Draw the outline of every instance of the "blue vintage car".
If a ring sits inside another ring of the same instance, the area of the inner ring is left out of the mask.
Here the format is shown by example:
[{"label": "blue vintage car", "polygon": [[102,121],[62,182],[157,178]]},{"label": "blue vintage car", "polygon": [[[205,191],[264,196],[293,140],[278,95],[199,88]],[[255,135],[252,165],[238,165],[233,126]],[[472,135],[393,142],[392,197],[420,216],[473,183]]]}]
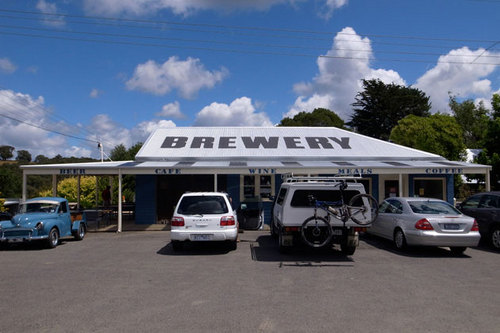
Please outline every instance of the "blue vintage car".
[{"label": "blue vintage car", "polygon": [[70,212],[67,199],[55,197],[40,197],[28,200],[20,205],[18,213],[9,221],[0,221],[0,244],[4,245],[8,243],[15,242],[44,241],[49,248],[53,248],[58,245],[60,238],[65,237],[72,236],[77,240],[82,240],[86,234],[87,228],[87,224],[84,214],[72,214]]}]

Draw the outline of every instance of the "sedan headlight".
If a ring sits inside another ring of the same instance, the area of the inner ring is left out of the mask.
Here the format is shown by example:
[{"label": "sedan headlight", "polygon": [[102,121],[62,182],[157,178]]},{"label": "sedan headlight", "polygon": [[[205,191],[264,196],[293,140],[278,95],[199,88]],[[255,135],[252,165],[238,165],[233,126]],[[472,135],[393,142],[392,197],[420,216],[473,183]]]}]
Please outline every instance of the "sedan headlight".
[{"label": "sedan headlight", "polygon": [[43,222],[38,222],[36,225],[36,229],[39,231],[43,230],[43,226],[44,226]]}]

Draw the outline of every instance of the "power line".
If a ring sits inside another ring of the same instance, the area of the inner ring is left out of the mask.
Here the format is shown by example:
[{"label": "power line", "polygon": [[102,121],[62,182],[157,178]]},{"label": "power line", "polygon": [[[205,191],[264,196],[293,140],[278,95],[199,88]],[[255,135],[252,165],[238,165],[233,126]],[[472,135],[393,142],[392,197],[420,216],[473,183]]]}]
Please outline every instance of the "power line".
[{"label": "power line", "polygon": [[0,116],[2,116],[11,120],[19,122],[45,131],[65,136],[71,138],[84,141],[96,143],[100,143],[98,141],[85,138],[83,138],[53,130],[37,125],[18,119],[4,114],[0,113]]}]

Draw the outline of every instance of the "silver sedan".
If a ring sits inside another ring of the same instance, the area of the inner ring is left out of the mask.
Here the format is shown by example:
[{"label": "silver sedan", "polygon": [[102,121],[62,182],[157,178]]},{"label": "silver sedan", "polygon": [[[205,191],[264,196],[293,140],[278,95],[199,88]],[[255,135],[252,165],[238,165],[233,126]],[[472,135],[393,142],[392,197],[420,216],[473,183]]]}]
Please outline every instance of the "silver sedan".
[{"label": "silver sedan", "polygon": [[454,254],[461,254],[469,247],[477,246],[480,239],[478,225],[474,218],[464,215],[454,207],[445,201],[431,198],[403,197],[387,198],[380,206],[378,217],[368,229],[368,233],[392,240],[398,250],[402,250],[409,246],[432,246],[449,247]]}]

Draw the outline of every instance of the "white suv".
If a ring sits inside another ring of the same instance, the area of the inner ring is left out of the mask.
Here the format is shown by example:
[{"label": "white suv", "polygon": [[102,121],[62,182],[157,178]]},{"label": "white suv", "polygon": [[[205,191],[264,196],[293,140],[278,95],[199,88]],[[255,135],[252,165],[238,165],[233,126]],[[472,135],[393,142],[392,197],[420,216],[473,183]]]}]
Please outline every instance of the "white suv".
[{"label": "white suv", "polygon": [[[303,241],[302,231],[305,221],[310,219],[314,212],[314,205],[311,201],[311,197],[323,201],[338,202],[341,198],[340,184],[345,184],[345,189],[342,187],[345,202],[349,202],[354,196],[358,195],[365,196],[365,189],[362,183],[352,182],[345,179],[326,177],[327,178],[315,177],[299,177],[297,178],[289,178],[282,184],[279,192],[274,204],[272,218],[270,227],[272,236],[278,238],[280,252],[287,252],[292,246],[298,242]],[[342,252],[346,255],[352,255],[359,243],[359,232],[366,231],[367,225],[361,226],[350,219],[343,221],[333,217],[329,218],[326,212],[322,211],[318,211],[324,218],[320,217],[321,220],[328,220],[331,227],[332,237],[328,245],[335,244],[339,244]]]},{"label": "white suv", "polygon": [[186,193],[182,195],[176,207],[171,222],[171,240],[174,251],[182,249],[183,242],[188,241],[226,241],[230,244],[230,249],[235,250],[237,246],[238,226],[237,216],[231,204],[230,198],[226,193],[212,192],[199,192],[195,193]]}]

